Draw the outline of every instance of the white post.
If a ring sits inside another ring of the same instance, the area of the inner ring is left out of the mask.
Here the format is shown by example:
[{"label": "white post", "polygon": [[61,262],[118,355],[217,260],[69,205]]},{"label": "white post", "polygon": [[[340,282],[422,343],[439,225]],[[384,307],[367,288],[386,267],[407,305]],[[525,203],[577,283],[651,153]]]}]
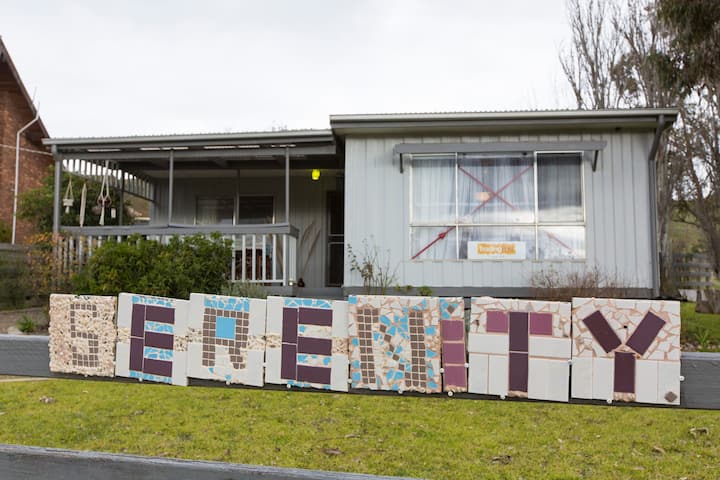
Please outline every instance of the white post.
[{"label": "white post", "polygon": [[19,178],[19,165],[20,143],[20,137],[22,133],[39,119],[39,109],[38,109],[34,118],[20,129],[17,131],[16,138],[15,174],[14,183],[13,213],[12,226],[12,235],[11,242],[14,246],[16,242],[17,207],[18,200]]}]

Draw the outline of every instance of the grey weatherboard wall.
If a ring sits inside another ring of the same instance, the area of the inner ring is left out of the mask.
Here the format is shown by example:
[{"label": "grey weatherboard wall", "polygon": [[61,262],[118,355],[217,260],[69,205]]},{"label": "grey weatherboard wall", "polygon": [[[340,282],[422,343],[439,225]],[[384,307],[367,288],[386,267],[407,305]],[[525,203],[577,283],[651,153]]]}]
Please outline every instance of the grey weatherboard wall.
[{"label": "grey weatherboard wall", "polygon": [[[652,283],[650,184],[648,162],[654,132],[636,130],[617,133],[567,134],[499,135],[446,135],[388,136],[368,134],[349,134],[345,137],[346,209],[345,235],[346,245],[360,246],[364,240],[378,245],[383,253],[387,251],[392,262],[398,261],[398,284],[405,285],[440,287],[488,287],[488,293],[504,289],[510,295],[526,295],[533,272],[551,268],[561,272],[597,267],[603,272],[628,287],[651,294]],[[596,172],[592,171],[591,160],[587,155],[584,161],[584,190],[586,214],[586,259],[582,261],[427,261],[411,261],[409,223],[411,165],[405,165],[404,173],[400,172],[399,162],[393,155],[393,147],[404,143],[561,142],[566,141],[607,141],[607,146],[599,154]],[[345,265],[345,287],[363,286],[360,276]]]}]

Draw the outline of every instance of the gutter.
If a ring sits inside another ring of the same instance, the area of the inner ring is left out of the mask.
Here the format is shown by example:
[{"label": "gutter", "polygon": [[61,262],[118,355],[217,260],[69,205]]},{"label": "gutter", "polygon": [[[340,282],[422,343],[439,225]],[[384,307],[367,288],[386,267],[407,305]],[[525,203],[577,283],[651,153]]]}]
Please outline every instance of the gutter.
[{"label": "gutter", "polygon": [[649,166],[649,197],[651,212],[651,256],[652,262],[651,266],[652,272],[652,287],[653,297],[657,299],[660,295],[660,255],[658,241],[658,223],[657,198],[656,194],[657,186],[657,175],[656,156],[662,134],[665,129],[665,116],[662,112],[658,117],[652,144],[648,158]]}]

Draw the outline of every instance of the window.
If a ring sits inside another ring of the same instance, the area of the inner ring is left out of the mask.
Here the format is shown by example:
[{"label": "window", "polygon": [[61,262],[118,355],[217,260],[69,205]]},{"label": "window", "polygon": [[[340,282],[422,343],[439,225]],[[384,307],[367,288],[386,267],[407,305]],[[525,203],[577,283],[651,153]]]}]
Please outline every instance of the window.
[{"label": "window", "polygon": [[195,224],[200,225],[210,225],[225,224],[229,225],[233,224],[234,218],[234,197],[201,197],[196,198],[196,209]]},{"label": "window", "polygon": [[531,259],[548,260],[585,258],[585,225],[582,188],[582,152],[563,153],[535,152],[498,154],[494,153],[464,153],[413,155],[412,162],[411,237],[411,258],[419,260],[470,259]]},{"label": "window", "polygon": [[240,195],[239,200],[238,217],[237,224],[269,224],[274,222],[274,200],[272,196],[258,196]]}]

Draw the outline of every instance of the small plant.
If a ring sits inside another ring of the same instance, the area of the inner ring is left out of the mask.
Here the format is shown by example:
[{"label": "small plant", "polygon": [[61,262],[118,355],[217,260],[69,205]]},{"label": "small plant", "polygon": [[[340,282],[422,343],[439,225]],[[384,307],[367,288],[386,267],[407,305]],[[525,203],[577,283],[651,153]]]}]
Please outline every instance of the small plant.
[{"label": "small plant", "polygon": [[267,291],[261,284],[242,281],[237,282],[229,282],[226,286],[222,287],[221,292],[222,295],[237,297],[244,297],[265,299],[268,295]]},{"label": "small plant", "polygon": [[710,348],[711,332],[706,328],[702,328],[697,334],[697,340],[700,351],[706,351]]},{"label": "small plant", "polygon": [[359,273],[363,281],[364,290],[366,294],[382,295],[386,294],[389,288],[393,285],[397,284],[397,266],[391,267],[388,250],[383,257],[377,245],[369,246],[367,240],[363,240],[363,251],[358,255],[350,244],[348,247],[348,256],[351,272],[355,272]]},{"label": "small plant", "polygon": [[33,333],[37,330],[37,326],[35,321],[27,316],[28,315],[23,315],[21,319],[17,322],[17,326],[20,331],[24,333]]},{"label": "small plant", "polygon": [[552,268],[541,270],[533,273],[530,281],[536,298],[548,300],[569,301],[574,297],[596,297],[623,298],[626,294],[622,281],[601,271],[597,266],[590,269],[562,273]]},{"label": "small plant", "polygon": [[420,296],[426,296],[428,297],[433,295],[433,290],[428,286],[425,286],[425,285],[418,288],[418,292]]}]

